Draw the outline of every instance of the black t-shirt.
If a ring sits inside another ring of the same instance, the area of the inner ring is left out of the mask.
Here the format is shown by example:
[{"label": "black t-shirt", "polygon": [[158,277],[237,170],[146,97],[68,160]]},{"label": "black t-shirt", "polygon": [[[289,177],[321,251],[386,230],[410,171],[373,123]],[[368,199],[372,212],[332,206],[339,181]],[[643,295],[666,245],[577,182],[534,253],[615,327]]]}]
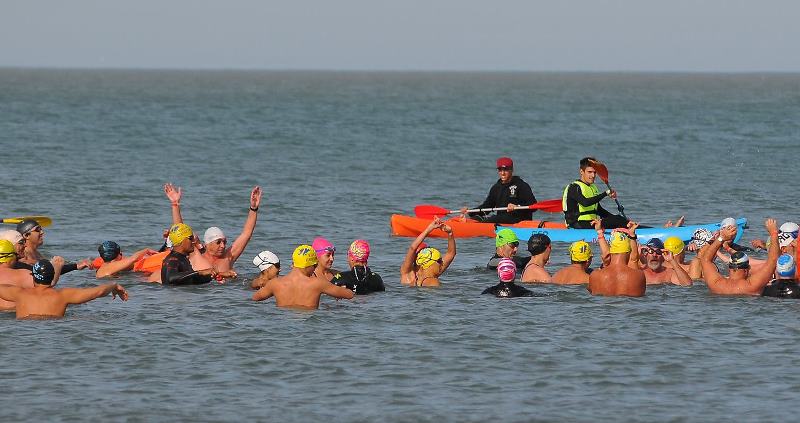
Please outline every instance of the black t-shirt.
[{"label": "black t-shirt", "polygon": [[787,298],[800,298],[800,286],[794,279],[773,279],[770,283],[765,286],[761,295],[770,297]]},{"label": "black t-shirt", "polygon": [[163,261],[161,272],[161,279],[163,284],[168,285],[181,285],[204,284],[210,282],[212,278],[210,275],[200,275],[193,269],[187,256],[172,250]]},{"label": "black t-shirt", "polygon": [[381,292],[385,291],[385,287],[380,275],[371,271],[370,267],[356,266],[349,271],[338,273],[331,282],[339,286],[344,286],[351,290],[357,295],[362,295],[374,292]]},{"label": "black t-shirt", "polygon": [[533,292],[512,282],[501,282],[496,285],[485,289],[481,294],[492,294],[499,298],[526,297],[530,297],[535,296]]},{"label": "black t-shirt", "polygon": [[[509,182],[504,185],[499,179],[491,188],[488,195],[482,204],[475,208],[491,208],[506,207],[510,203],[523,206],[535,204],[537,201],[530,186],[518,176],[513,176]],[[500,223],[517,223],[523,220],[532,220],[532,215],[534,210],[516,210],[510,214],[506,211],[498,211],[495,222]],[[489,213],[483,213],[477,212],[469,214],[472,216],[484,216]]]}]

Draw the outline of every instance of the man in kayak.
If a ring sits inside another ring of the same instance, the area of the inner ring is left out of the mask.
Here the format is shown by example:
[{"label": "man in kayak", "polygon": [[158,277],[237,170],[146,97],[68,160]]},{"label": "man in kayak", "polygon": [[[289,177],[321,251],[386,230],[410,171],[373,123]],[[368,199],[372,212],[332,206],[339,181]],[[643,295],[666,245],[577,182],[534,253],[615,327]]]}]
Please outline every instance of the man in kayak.
[{"label": "man in kayak", "polygon": [[[440,277],[453,261],[457,253],[455,239],[452,229],[437,217],[428,226],[409,246],[400,269],[401,284],[416,286],[438,286]],[[435,229],[440,229],[448,235],[448,245],[447,250],[443,256],[439,250],[428,246],[424,242],[425,238]]]},{"label": "man in kayak", "polygon": [[598,203],[607,196],[616,199],[617,192],[609,189],[602,193],[594,182],[596,178],[596,171],[592,164],[597,161],[592,157],[586,157],[580,160],[580,178],[565,187],[562,198],[562,207],[564,211],[565,221],[569,228],[589,229],[593,227],[591,222],[598,218],[602,219],[602,227],[609,229],[627,227],[628,220],[621,216],[612,214],[606,210]]},{"label": "man in kayak", "polygon": [[545,266],[548,262],[552,251],[551,239],[545,234],[533,234],[528,241],[528,249],[531,254],[531,258],[525,267],[521,278],[521,282],[530,283],[551,283],[551,275],[546,271]]},{"label": "man in kayak", "polygon": [[259,269],[260,273],[251,283],[250,287],[253,289],[258,289],[266,285],[267,281],[274,279],[279,276],[280,270],[280,261],[276,254],[266,250],[259,253],[253,260],[253,265]]},{"label": "man in kayak", "polygon": [[[26,219],[19,223],[16,227],[17,232],[19,232],[25,240],[26,244],[24,253],[26,254],[18,259],[20,264],[26,264],[29,266],[21,266],[19,267],[27,268],[43,258],[42,254],[37,250],[43,245],[44,239],[44,230],[40,224],[34,220],[30,219]],[[82,260],[77,263],[65,263],[61,270],[61,275],[75,270],[81,270],[89,267],[90,263],[89,260]]]},{"label": "man in kayak", "polygon": [[687,273],[675,258],[672,252],[666,249],[664,243],[658,238],[652,238],[639,252],[645,257],[645,265],[642,270],[644,271],[647,285],[660,284],[672,284],[684,286],[692,286],[692,280]]},{"label": "man in kayak", "polygon": [[124,257],[121,253],[121,248],[116,242],[110,241],[104,241],[98,248],[98,252],[102,262],[96,270],[96,277],[98,279],[111,276],[123,271],[128,271],[133,270],[135,263],[144,257],[150,255],[158,253],[154,250],[147,248],[137,251],[132,255],[128,257]]},{"label": "man in kayak", "polygon": [[219,271],[212,267],[196,270],[192,266],[187,256],[195,250],[193,230],[188,225],[181,223],[173,225],[170,229],[169,238],[173,245],[172,250],[169,255],[167,255],[162,264],[161,275],[161,280],[164,285],[188,285],[205,284],[216,278],[220,280],[226,278],[234,278],[238,275],[231,270]]},{"label": "man in kayak", "polygon": [[293,269],[285,276],[281,276],[270,280],[261,288],[253,294],[252,299],[256,301],[262,301],[274,296],[278,307],[290,307],[308,309],[318,309],[321,295],[325,294],[340,299],[353,299],[354,291],[345,287],[338,286],[313,275],[318,260],[312,246],[308,245],[299,245],[292,254]]},{"label": "man in kayak", "polygon": [[[631,251],[638,248],[635,238],[631,240],[624,232],[616,231],[611,234],[610,250],[610,264],[604,268],[593,271],[590,275],[587,288],[592,295],[641,297],[645,295],[646,287],[646,280],[643,272],[639,269],[637,260],[631,260]],[[635,237],[635,232],[630,235]]]},{"label": "man in kayak", "polygon": [[348,262],[350,270],[337,274],[332,281],[335,285],[347,288],[351,290],[357,295],[363,295],[375,292],[382,292],[386,290],[381,276],[373,272],[368,266],[368,261],[370,253],[370,247],[367,241],[363,240],[355,240],[350,246],[348,253]]},{"label": "man in kayak", "polygon": [[127,301],[129,295],[120,284],[109,284],[91,288],[69,288],[59,289],[53,288],[52,283],[55,272],[54,266],[48,260],[39,260],[32,266],[32,274],[34,286],[29,288],[16,286],[0,285],[0,298],[16,303],[16,319],[31,318],[46,318],[63,317],[68,306],[75,304],[81,304],[110,294],[114,297],[119,296],[123,301]]},{"label": "man in kayak", "polygon": [[751,272],[749,257],[743,252],[734,252],[728,264],[729,276],[725,277],[721,275],[712,260],[723,244],[732,241],[736,234],[736,226],[727,226],[721,229],[718,236],[701,254],[701,262],[703,266],[703,272],[706,283],[711,293],[721,295],[760,295],[763,289],[772,278],[779,253],[777,222],[773,219],[766,219],[765,226],[769,234],[771,243],[768,249],[768,256],[765,264],[758,269]]},{"label": "man in kayak", "polygon": [[314,273],[318,277],[322,277],[330,282],[331,282],[339,271],[332,268],[334,262],[336,249],[332,243],[326,239],[318,236],[311,244],[314,249],[318,259],[318,263]]},{"label": "man in kayak", "polygon": [[514,281],[516,274],[516,265],[512,259],[504,258],[499,261],[497,268],[497,273],[500,280],[498,284],[485,289],[481,294],[489,294],[494,295],[499,298],[528,297],[534,296],[533,292],[521,286],[515,284]]},{"label": "man in kayak", "polygon": [[[515,210],[520,206],[534,205],[537,201],[530,186],[519,177],[513,175],[513,162],[511,158],[501,157],[496,162],[499,179],[491,188],[484,202],[475,208],[481,209],[486,208],[506,208],[506,211],[498,211],[496,215],[489,216],[487,212],[479,212],[469,213],[469,217],[483,222],[511,224],[526,220],[531,220],[534,210]],[[461,210],[462,215],[466,215],[468,208],[464,206]]]},{"label": "man in kayak", "polygon": [[791,254],[783,254],[778,258],[776,266],[776,278],[771,280],[763,289],[761,295],[764,296],[782,298],[800,298],[800,286],[795,278],[796,266],[794,258]]}]

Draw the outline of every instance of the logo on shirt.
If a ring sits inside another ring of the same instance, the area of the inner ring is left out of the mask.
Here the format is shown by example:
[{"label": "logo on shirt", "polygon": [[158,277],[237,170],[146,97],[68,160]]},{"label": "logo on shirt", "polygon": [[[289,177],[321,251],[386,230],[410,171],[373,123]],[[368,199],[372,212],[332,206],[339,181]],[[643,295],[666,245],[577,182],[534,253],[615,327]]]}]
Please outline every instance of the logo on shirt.
[{"label": "logo on shirt", "polygon": [[517,186],[516,185],[513,185],[509,186],[510,195],[511,197],[515,197],[516,195]]}]

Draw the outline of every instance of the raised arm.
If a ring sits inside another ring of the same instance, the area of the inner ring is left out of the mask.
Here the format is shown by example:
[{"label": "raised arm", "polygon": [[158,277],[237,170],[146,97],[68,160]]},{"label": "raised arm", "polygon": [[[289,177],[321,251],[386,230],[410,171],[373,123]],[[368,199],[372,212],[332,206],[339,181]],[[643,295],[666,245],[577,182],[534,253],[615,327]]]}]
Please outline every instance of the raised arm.
[{"label": "raised arm", "polygon": [[763,288],[772,278],[777,264],[777,260],[780,254],[780,249],[778,239],[778,234],[777,223],[775,219],[766,219],[765,226],[769,234],[770,242],[766,262],[754,272],[748,277],[748,282],[753,290],[753,292],[760,292]]},{"label": "raised arm", "polygon": [[111,283],[92,288],[65,288],[58,291],[64,301],[68,304],[80,304],[108,295],[110,292],[114,298],[118,295],[124,302],[129,298],[127,291],[120,284]]},{"label": "raised arm", "polygon": [[164,185],[164,190],[165,194],[170,201],[171,205],[172,215],[173,224],[183,223],[180,206],[180,201],[182,197],[182,189],[179,187],[175,187],[172,183],[168,183]]},{"label": "raised arm", "polygon": [[677,285],[684,286],[692,286],[692,280],[688,273],[684,270],[682,266],[675,260],[672,252],[668,250],[662,250],[663,257],[668,267],[672,268],[674,274],[674,278],[671,278],[671,282]]},{"label": "raised arm", "polygon": [[250,240],[254,231],[257,222],[258,212],[262,196],[262,192],[261,187],[257,186],[252,189],[250,199],[250,206],[247,218],[243,228],[242,232],[233,243],[231,247],[232,265],[240,257]]},{"label": "raised arm", "polygon": [[448,247],[446,252],[443,257],[441,272],[442,273],[448,268],[453,261],[457,253],[456,247],[456,243],[452,229],[452,228],[445,224],[440,227],[448,236]]},{"label": "raised arm", "polygon": [[712,243],[701,249],[699,256],[702,264],[703,276],[707,284],[716,283],[722,276],[713,262],[712,257],[715,257],[724,241],[733,239],[736,233],[736,227],[725,227],[720,232],[718,237],[714,239]]},{"label": "raised arm", "polygon": [[631,249],[631,253],[629,257],[628,267],[639,270],[639,247],[638,240],[637,236],[635,232],[639,225],[638,222],[629,221],[627,225],[629,237],[629,241]]},{"label": "raised arm", "polygon": [[406,274],[413,272],[413,268],[416,258],[416,250],[421,245],[424,240],[434,229],[441,228],[443,224],[439,218],[435,218],[420,234],[417,238],[414,239],[408,248],[400,269],[401,277]]},{"label": "raised arm", "polygon": [[604,267],[610,264],[610,248],[608,242],[605,237],[601,219],[595,219],[591,222],[597,232],[597,240],[600,250],[601,263]]}]

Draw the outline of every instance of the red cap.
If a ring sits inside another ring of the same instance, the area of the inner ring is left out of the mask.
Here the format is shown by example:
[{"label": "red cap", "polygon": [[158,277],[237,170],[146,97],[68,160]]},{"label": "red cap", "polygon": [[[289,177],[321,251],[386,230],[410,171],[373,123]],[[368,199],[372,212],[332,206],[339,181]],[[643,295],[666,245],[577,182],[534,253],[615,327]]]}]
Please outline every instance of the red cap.
[{"label": "red cap", "polygon": [[502,157],[498,159],[497,160],[497,166],[498,168],[502,167],[506,167],[513,168],[513,162],[511,158],[507,157]]},{"label": "red cap", "polygon": [[424,242],[423,242],[417,247],[416,251],[417,253],[421,250],[428,247],[428,246],[429,245]]}]

